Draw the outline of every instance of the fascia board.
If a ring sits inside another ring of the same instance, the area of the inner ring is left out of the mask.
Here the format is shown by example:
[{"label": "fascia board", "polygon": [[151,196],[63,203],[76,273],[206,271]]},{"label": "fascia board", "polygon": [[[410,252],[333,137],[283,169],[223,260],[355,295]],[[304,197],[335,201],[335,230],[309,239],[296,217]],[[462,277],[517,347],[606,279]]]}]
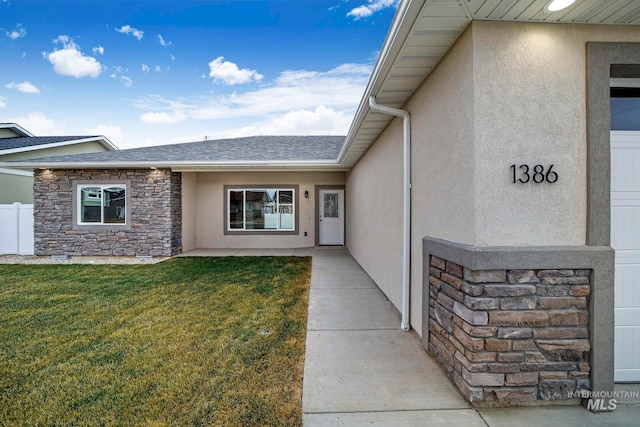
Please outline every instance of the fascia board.
[{"label": "fascia board", "polygon": [[0,174],[6,174],[20,176],[29,177],[33,177],[33,173],[31,172],[6,168],[0,168]]}]

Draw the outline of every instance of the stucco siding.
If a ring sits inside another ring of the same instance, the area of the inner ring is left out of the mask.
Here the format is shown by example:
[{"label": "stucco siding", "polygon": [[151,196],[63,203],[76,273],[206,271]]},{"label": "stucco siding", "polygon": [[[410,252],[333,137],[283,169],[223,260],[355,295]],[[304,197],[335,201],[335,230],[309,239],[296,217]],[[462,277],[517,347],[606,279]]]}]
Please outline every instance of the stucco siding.
[{"label": "stucco siding", "polygon": [[475,171],[473,74],[474,70],[472,36],[468,30],[461,37],[430,76],[414,94],[405,107],[412,115],[412,218],[413,250],[420,250],[422,236],[427,235],[464,243],[473,243],[476,237],[473,178]]},{"label": "stucco siding", "polygon": [[[473,80],[472,41],[470,32],[465,32],[429,77],[414,94],[405,107],[412,115],[412,150],[411,293],[410,317],[411,325],[419,334],[422,330],[422,237],[429,235],[466,243],[473,243],[475,230],[473,177],[474,169],[473,123]],[[401,307],[402,279],[402,121],[396,118],[353,169],[348,181],[348,246],[352,254],[397,308]]]},{"label": "stucco siding", "polygon": [[[315,243],[315,185],[344,185],[344,172],[203,172],[197,174],[195,192],[186,198],[194,198],[195,212],[196,247],[201,248],[282,248],[313,247]],[[230,235],[224,233],[226,213],[224,210],[225,196],[224,185],[244,185],[248,187],[262,185],[298,185],[298,191],[296,197],[298,201],[298,233],[294,235],[266,234]],[[304,197],[304,191],[309,191],[309,198]]]},{"label": "stucco siding", "polygon": [[412,207],[411,278],[411,324],[421,335],[422,315],[422,237],[427,236],[437,237],[464,243],[472,243],[476,237],[475,193],[473,184],[475,171],[474,122],[475,99],[473,95],[474,83],[473,41],[471,31],[466,31],[461,37],[430,76],[414,94],[405,107],[412,113]]},{"label": "stucco siding", "polygon": [[[640,41],[640,27],[477,22],[473,24],[475,84],[475,142],[477,159],[475,179],[476,245],[585,245],[587,212],[586,77],[586,42],[591,41]],[[560,177],[556,184],[512,184],[510,164],[553,165]]]},{"label": "stucco siding", "polygon": [[183,251],[189,251],[197,248],[197,231],[196,222],[197,200],[196,196],[197,184],[197,173],[182,173],[182,225]]},{"label": "stucco siding", "polygon": [[394,120],[354,167],[347,180],[347,246],[353,256],[396,307],[401,307],[402,287],[402,157],[402,120]]}]

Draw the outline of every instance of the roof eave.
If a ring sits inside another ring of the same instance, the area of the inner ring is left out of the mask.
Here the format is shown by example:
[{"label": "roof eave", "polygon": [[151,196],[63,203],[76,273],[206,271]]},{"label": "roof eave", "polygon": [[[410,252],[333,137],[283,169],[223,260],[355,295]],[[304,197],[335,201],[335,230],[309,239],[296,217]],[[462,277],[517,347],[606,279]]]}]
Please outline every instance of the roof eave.
[{"label": "roof eave", "polygon": [[0,162],[0,167],[44,169],[106,169],[167,168],[177,171],[207,171],[236,169],[237,170],[283,170],[287,169],[296,170],[350,170],[334,160],[270,160],[268,161],[141,161],[126,161],[60,162],[32,161]]},{"label": "roof eave", "polygon": [[[343,163],[348,152],[369,110],[368,98],[374,93],[374,88],[378,89],[384,80],[384,75],[392,65],[394,60],[398,53],[415,20],[416,20],[426,0],[419,1],[401,0],[382,48],[368,82],[352,123],[346,137],[340,153],[338,157],[338,162]],[[404,37],[400,37],[405,32]],[[398,44],[400,38],[402,42]]]}]

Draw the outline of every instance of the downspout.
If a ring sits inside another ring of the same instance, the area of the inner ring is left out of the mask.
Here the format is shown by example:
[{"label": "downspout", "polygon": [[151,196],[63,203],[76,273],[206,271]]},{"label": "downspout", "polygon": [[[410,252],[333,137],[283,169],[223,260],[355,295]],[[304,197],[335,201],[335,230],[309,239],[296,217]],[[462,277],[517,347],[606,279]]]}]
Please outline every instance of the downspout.
[{"label": "downspout", "polygon": [[410,192],[411,188],[410,150],[411,146],[411,128],[410,115],[407,111],[377,104],[375,96],[369,96],[369,106],[372,111],[403,118],[403,257],[402,302],[402,312],[401,329],[404,331],[410,331],[410,252],[411,196]]}]

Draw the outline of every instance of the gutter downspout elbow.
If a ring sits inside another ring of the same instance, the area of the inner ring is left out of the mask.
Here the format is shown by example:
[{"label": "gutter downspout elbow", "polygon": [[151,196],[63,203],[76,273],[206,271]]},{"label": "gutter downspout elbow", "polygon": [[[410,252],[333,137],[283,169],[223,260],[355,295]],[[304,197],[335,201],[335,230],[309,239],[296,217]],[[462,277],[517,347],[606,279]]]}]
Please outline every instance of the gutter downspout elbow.
[{"label": "gutter downspout elbow", "polygon": [[411,145],[411,128],[410,115],[407,111],[399,109],[381,105],[376,102],[376,96],[369,96],[369,106],[372,111],[403,118],[403,265],[402,294],[402,314],[401,329],[404,331],[409,331],[411,327],[410,322],[410,246],[411,203],[411,165],[410,161]]}]

